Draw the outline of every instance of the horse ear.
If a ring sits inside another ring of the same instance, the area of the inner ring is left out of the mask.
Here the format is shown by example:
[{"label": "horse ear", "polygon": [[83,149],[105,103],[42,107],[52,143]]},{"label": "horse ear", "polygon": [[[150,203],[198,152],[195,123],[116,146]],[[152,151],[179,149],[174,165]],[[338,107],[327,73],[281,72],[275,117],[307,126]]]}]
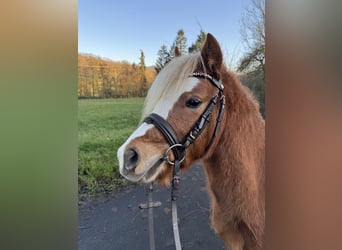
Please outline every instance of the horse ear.
[{"label": "horse ear", "polygon": [[223,57],[220,46],[218,42],[212,34],[208,33],[206,39],[205,43],[202,48],[201,51],[201,55],[207,72],[217,79],[220,79],[220,75],[219,72],[221,68],[223,59]]},{"label": "horse ear", "polygon": [[175,55],[176,57],[181,56],[181,52],[177,46],[176,45],[175,49],[174,53],[175,51]]}]

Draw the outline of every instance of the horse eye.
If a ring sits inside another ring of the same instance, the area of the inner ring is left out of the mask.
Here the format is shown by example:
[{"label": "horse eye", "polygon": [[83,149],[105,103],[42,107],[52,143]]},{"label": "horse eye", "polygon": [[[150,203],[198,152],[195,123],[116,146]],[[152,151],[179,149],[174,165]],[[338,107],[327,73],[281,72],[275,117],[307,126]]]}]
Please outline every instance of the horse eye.
[{"label": "horse eye", "polygon": [[198,108],[201,104],[202,103],[200,99],[194,97],[190,99],[186,102],[186,106],[190,108]]}]

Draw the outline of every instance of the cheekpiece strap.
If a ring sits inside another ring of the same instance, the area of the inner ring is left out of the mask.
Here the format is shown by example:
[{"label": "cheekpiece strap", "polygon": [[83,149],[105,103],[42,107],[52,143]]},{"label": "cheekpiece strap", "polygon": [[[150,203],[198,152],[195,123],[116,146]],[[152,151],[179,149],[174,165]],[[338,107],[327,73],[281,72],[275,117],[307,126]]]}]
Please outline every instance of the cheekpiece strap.
[{"label": "cheekpiece strap", "polygon": [[187,148],[202,132],[210,121],[212,112],[215,105],[216,105],[218,96],[217,95],[213,97],[207,106],[205,110],[197,121],[195,125],[187,136],[184,143],[184,148]]}]

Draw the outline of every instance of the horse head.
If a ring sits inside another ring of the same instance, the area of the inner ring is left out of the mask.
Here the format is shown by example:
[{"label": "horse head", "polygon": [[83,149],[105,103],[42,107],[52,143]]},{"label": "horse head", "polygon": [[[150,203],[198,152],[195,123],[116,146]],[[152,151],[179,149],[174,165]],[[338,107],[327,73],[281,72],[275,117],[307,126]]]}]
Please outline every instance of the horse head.
[{"label": "horse head", "polygon": [[[186,153],[180,158],[185,158],[181,168],[187,168],[197,160],[203,158],[207,153],[206,148],[211,142],[215,128],[215,120],[218,115],[219,110],[218,105],[212,105],[212,101],[219,102],[218,95],[222,95],[223,86],[220,80],[220,72],[222,65],[222,53],[219,45],[215,38],[209,33],[205,42],[200,52],[195,54],[178,56],[168,63],[158,75],[150,88],[145,101],[141,124],[118,150],[118,156],[120,167],[120,173],[129,180],[135,182],[141,181],[146,183],[156,181],[162,184],[169,184],[173,170],[169,163],[174,162],[176,150],[167,150],[172,146],[165,136],[156,125],[154,122],[146,122],[146,117],[153,113],[171,127],[175,135],[174,136],[178,142],[183,145],[195,126],[204,119],[202,116],[211,105],[210,117],[213,122],[208,122],[205,129],[201,130],[195,141],[188,142]],[[163,161],[167,153],[168,161]]]}]

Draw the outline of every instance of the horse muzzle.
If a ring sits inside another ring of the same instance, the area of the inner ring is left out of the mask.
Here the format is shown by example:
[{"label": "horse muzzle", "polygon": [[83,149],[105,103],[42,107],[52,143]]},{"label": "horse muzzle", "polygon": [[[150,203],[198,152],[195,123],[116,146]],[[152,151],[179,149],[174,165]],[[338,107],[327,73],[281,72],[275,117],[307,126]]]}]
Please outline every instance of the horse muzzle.
[{"label": "horse muzzle", "polygon": [[154,181],[154,180],[163,169],[162,165],[165,163],[165,158],[162,156],[152,157],[148,160],[143,160],[138,149],[135,147],[130,147],[126,149],[120,148],[117,155],[123,155],[119,157],[120,167],[120,174],[125,178],[130,181],[134,182],[138,182],[140,181],[145,183]]}]

